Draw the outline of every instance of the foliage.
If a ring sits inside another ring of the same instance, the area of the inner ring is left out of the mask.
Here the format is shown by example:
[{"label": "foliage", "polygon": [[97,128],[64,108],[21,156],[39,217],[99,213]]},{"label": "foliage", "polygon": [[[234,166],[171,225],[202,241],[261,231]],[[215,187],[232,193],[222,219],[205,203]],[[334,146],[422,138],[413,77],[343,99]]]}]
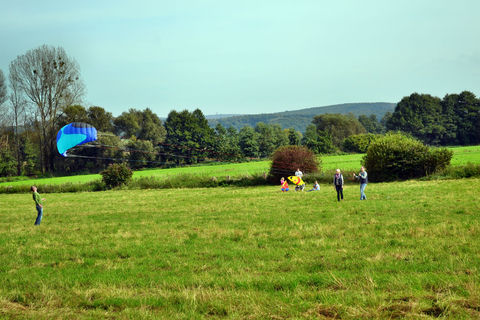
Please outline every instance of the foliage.
[{"label": "foliage", "polygon": [[239,140],[238,133],[235,128],[231,127],[226,130],[221,124],[217,124],[215,131],[215,158],[218,160],[233,160],[231,161],[239,160],[243,158],[242,151],[239,145]]},{"label": "foliage", "polygon": [[259,156],[259,150],[258,135],[252,127],[246,126],[240,130],[238,135],[239,137],[239,145],[244,156],[247,157],[251,157],[255,158]]},{"label": "foliage", "polygon": [[343,141],[342,148],[345,152],[363,153],[367,152],[367,150],[369,146],[374,140],[378,138],[378,135],[372,134],[373,133],[369,133],[365,134],[353,135],[348,137]]},{"label": "foliage", "polygon": [[117,187],[128,184],[132,177],[133,173],[131,169],[125,164],[113,164],[108,166],[105,170],[100,173],[102,176],[102,180],[105,184],[107,188],[111,189],[112,188]]},{"label": "foliage", "polygon": [[183,163],[196,163],[205,158],[215,156],[214,143],[215,133],[213,129],[209,127],[208,122],[203,114],[201,110],[197,109],[192,112],[185,110],[181,112],[173,111],[170,112],[165,122],[166,136],[166,140],[168,144],[164,146],[164,150],[171,155],[166,158],[173,161],[178,164]]},{"label": "foliage", "polygon": [[364,115],[360,115],[358,118],[359,121],[364,127],[368,133],[379,134],[383,133],[385,132],[385,128],[383,124],[377,120],[377,118],[376,114],[371,114],[370,116]]},{"label": "foliage", "polygon": [[297,131],[293,128],[287,128],[289,129],[285,129],[288,137],[288,144],[291,145],[300,145],[303,137],[301,132]]},{"label": "foliage", "polygon": [[165,141],[166,134],[166,129],[162,124],[162,122],[159,117],[148,108],[142,111],[131,109],[127,112],[123,112],[121,115],[114,119],[115,130],[116,134],[122,137],[127,138],[134,136],[138,139],[151,141],[154,146]]},{"label": "foliage", "polygon": [[259,122],[256,126],[255,129],[257,140],[259,147],[259,157],[264,158],[270,157],[274,150],[281,146],[287,145],[289,140],[287,133],[281,129],[280,125],[270,125]]},{"label": "foliage", "polygon": [[325,132],[332,140],[333,146],[340,147],[344,139],[351,135],[358,134],[366,133],[366,131],[362,124],[357,120],[353,114],[344,115],[340,114],[324,114],[316,116],[313,120],[312,123],[316,126],[317,132]]},{"label": "foliage", "polygon": [[400,133],[389,133],[383,137],[379,138],[372,142],[364,158],[364,163],[369,175],[369,180],[374,181],[383,181],[402,180],[420,177],[433,173],[444,168],[449,165],[453,152],[446,149],[435,150],[428,147],[418,140]]},{"label": "foliage", "polygon": [[318,132],[316,127],[314,124],[310,124],[307,128],[302,140],[302,144],[317,154],[324,154],[331,153],[335,151],[335,147],[333,145],[332,140],[329,134],[324,131]]},{"label": "foliage", "polygon": [[477,99],[473,93],[465,91],[459,94],[455,94],[447,95],[442,99],[426,94],[419,94],[415,93],[402,99],[391,116],[386,123],[387,129],[392,130],[400,130],[408,133],[428,144],[435,145],[471,145],[480,143],[480,99]]},{"label": "foliage", "polygon": [[98,131],[105,132],[114,132],[113,122],[113,118],[112,113],[108,112],[103,108],[98,106],[92,106],[88,108],[87,113],[88,119],[88,123],[95,127]]},{"label": "foliage", "polygon": [[299,169],[305,174],[314,173],[318,171],[320,166],[320,160],[316,158],[314,152],[303,146],[284,146],[277,149],[272,156],[272,161],[269,173],[269,180],[273,183],[279,183],[281,177],[286,177],[294,174],[297,169]]},{"label": "foliage", "polygon": [[142,140],[132,137],[127,144],[127,154],[129,154],[128,159],[130,163],[132,168],[152,167],[154,165],[155,157],[156,152],[155,151],[152,142],[148,140]]},{"label": "foliage", "polygon": [[14,156],[8,147],[9,146],[2,146],[0,143],[0,176],[12,176],[16,174],[17,172],[17,168],[16,166],[17,164]]}]

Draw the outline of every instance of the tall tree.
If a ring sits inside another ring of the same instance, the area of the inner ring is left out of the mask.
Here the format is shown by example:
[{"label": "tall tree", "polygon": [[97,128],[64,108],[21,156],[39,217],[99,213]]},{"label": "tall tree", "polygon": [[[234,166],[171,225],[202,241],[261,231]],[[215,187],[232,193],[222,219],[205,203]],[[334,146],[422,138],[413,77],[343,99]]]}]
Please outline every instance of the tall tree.
[{"label": "tall tree", "polygon": [[259,156],[263,158],[269,157],[273,152],[276,148],[275,138],[272,126],[261,122],[255,126],[255,130],[259,149]]},{"label": "tall tree", "polygon": [[414,93],[409,96],[404,98],[398,103],[392,116],[387,123],[387,129],[392,130],[398,130],[409,133],[428,144],[439,144],[445,133],[445,129],[443,126],[443,119],[441,102],[440,98],[425,94]]},{"label": "tall tree", "polygon": [[285,130],[288,137],[288,144],[291,145],[301,145],[302,135],[298,130],[297,132],[294,128],[290,128]]},{"label": "tall tree", "polygon": [[[463,145],[471,145],[480,143],[480,100],[471,92],[465,91],[454,97],[454,109],[453,114],[454,124],[457,130],[456,137],[457,143]],[[446,115],[452,115],[450,111]]]},{"label": "tall tree", "polygon": [[83,106],[79,105],[70,105],[72,106],[68,106],[63,109],[63,114],[60,116],[59,121],[59,125],[60,127],[73,122],[88,122],[87,111]]},{"label": "tall tree", "polygon": [[198,108],[192,112],[185,110],[181,112],[173,111],[170,112],[165,122],[166,136],[166,143],[164,149],[170,153],[170,159],[175,160],[178,165],[180,162],[193,163],[203,160],[208,157],[215,157],[215,153],[213,150],[215,133],[213,129],[209,127],[207,119]]},{"label": "tall tree", "polygon": [[27,103],[23,94],[18,85],[18,82],[12,80],[10,75],[10,90],[11,92],[9,96],[10,106],[10,113],[12,118],[13,126],[15,153],[17,164],[17,175],[21,175],[22,167],[22,160],[20,147],[19,130],[23,117]]},{"label": "tall tree", "polygon": [[0,107],[7,99],[7,86],[5,77],[3,72],[0,68]]},{"label": "tall tree", "polygon": [[366,130],[353,114],[344,115],[342,114],[320,114],[322,115],[315,116],[312,122],[316,127],[317,133],[324,132],[331,137],[332,141],[335,146],[339,147],[345,138],[351,135],[357,134],[366,133]]},{"label": "tall tree", "polygon": [[0,68],[0,126],[2,126],[2,127],[6,125],[6,119],[5,114],[7,113],[3,110],[2,106],[6,100],[7,98],[7,87],[5,78],[2,70]]},{"label": "tall tree", "polygon": [[241,149],[244,156],[247,157],[259,157],[259,147],[257,134],[253,128],[249,126],[245,126],[240,130],[238,135],[239,137],[239,145]]},{"label": "tall tree", "polygon": [[11,62],[9,68],[11,81],[15,82],[26,97],[37,109],[39,117],[40,133],[40,139],[42,154],[42,171],[50,170],[54,172],[55,142],[55,136],[58,129],[58,121],[61,110],[67,106],[80,102],[84,92],[84,86],[80,78],[79,66],[76,61],[68,56],[63,48],[43,45],[43,46],[28,51],[23,55],[18,56],[15,60]]},{"label": "tall tree", "polygon": [[96,128],[97,130],[105,132],[113,132],[114,129],[113,124],[113,118],[112,113],[108,112],[103,108],[98,106],[91,106],[87,111],[88,122]]},{"label": "tall tree", "polygon": [[305,134],[302,140],[302,144],[314,152],[318,154],[323,153],[332,153],[335,149],[333,145],[331,137],[324,131],[317,131],[315,124],[311,124],[307,126]]},{"label": "tall tree", "polygon": [[368,133],[372,133],[377,134],[383,133],[385,128],[382,125],[377,119],[376,115],[374,114],[369,115],[371,116],[361,115],[358,118],[359,122],[363,125]]}]

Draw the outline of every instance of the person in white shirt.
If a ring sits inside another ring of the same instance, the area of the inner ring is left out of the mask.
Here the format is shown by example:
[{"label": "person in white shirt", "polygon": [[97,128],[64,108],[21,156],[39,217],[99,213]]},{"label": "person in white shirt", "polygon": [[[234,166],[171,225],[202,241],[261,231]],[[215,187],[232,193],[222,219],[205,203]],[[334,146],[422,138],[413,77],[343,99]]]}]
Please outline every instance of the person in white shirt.
[{"label": "person in white shirt", "polygon": [[302,178],[303,176],[302,170],[301,172],[299,168],[298,167],[296,173],[295,171],[295,176]]}]

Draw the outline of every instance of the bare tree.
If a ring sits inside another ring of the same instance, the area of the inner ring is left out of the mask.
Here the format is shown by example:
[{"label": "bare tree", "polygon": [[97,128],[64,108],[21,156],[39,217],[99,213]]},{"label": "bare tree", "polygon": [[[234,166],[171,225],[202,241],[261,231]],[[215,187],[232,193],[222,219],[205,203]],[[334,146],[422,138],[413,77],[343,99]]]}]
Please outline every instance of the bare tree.
[{"label": "bare tree", "polygon": [[16,81],[12,81],[10,74],[10,89],[9,102],[11,117],[13,123],[13,127],[15,150],[15,154],[17,162],[17,175],[21,175],[22,167],[22,162],[20,152],[19,132],[19,128],[21,125],[25,125],[24,120],[25,120],[24,116],[26,116],[26,108],[27,102],[19,87],[19,83]]},{"label": "bare tree", "polygon": [[5,77],[2,70],[0,70],[0,107],[7,99],[7,86],[6,82]]},{"label": "bare tree", "polygon": [[3,128],[5,126],[6,116],[5,118],[6,113],[2,107],[7,98],[7,87],[5,77],[2,70],[0,70],[0,126]]},{"label": "bare tree", "polygon": [[63,48],[44,45],[36,49],[30,50],[25,54],[20,56],[11,62],[9,67],[10,75],[9,79],[16,87],[36,108],[39,115],[41,152],[42,164],[42,171],[50,170],[54,172],[55,142],[55,136],[58,129],[57,124],[59,116],[63,108],[74,103],[80,103],[84,92],[84,86],[80,78],[79,67],[76,61],[68,56]]}]

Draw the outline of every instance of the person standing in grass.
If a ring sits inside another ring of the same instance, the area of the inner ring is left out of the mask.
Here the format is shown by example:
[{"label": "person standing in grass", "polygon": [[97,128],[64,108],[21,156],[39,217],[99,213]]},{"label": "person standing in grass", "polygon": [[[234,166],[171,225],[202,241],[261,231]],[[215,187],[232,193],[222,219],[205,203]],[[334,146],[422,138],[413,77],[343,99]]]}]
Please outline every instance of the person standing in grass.
[{"label": "person standing in grass", "polygon": [[342,174],[341,173],[340,169],[336,169],[336,173],[334,176],[333,180],[334,188],[335,188],[337,193],[337,197],[338,201],[343,200],[343,191],[344,179]]},{"label": "person standing in grass", "polygon": [[35,225],[40,225],[43,215],[43,201],[46,199],[41,198],[39,193],[37,191],[37,187],[35,186],[31,186],[31,190],[33,193],[33,200],[35,201],[37,213],[38,213],[37,216],[35,223]]},{"label": "person standing in grass", "polygon": [[360,200],[366,200],[365,189],[367,185],[368,181],[368,177],[367,172],[366,172],[364,167],[362,165],[361,170],[357,176],[354,172],[353,176],[360,181]]}]

